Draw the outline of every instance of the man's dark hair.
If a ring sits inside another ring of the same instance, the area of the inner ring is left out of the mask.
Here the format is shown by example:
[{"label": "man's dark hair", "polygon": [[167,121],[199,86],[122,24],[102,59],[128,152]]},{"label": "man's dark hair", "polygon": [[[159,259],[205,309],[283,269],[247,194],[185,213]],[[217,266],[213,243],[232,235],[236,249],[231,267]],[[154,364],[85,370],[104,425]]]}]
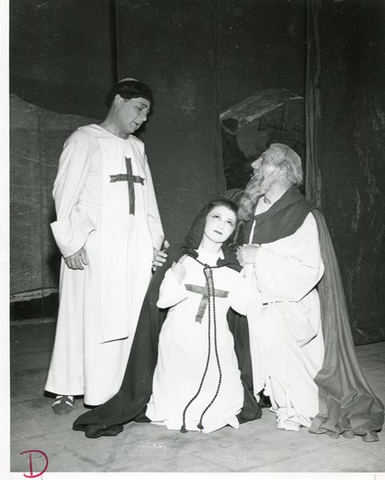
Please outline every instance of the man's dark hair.
[{"label": "man's dark hair", "polygon": [[116,95],[120,95],[124,99],[138,98],[142,98],[147,99],[152,106],[154,102],[154,95],[152,89],[147,85],[141,82],[133,80],[124,80],[117,83],[108,93],[105,100],[105,105],[110,108]]}]

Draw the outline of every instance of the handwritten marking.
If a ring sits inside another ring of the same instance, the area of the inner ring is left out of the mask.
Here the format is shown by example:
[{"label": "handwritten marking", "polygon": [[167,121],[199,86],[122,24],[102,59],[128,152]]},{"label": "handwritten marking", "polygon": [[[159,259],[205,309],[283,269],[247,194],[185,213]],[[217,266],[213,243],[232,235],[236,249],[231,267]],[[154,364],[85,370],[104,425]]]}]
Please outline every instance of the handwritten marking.
[{"label": "handwritten marking", "polygon": [[[22,474],[27,478],[36,478],[42,476],[46,471],[48,467],[49,462],[46,453],[40,450],[26,450],[28,451],[21,452],[20,455],[29,454],[29,463],[30,475],[26,474]],[[46,463],[44,469],[39,472],[35,474],[34,475],[32,457],[33,457],[32,453],[38,453],[40,458],[42,455],[45,459]]]}]

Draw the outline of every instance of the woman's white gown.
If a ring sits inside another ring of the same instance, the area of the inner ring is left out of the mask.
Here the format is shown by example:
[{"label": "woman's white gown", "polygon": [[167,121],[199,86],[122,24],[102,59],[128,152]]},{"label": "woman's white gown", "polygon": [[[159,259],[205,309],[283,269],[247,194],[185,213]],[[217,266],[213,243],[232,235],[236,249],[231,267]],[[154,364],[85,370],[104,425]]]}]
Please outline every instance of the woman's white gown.
[{"label": "woman's white gown", "polygon": [[[215,341],[214,308],[212,302],[206,306],[201,323],[196,318],[202,299],[202,293],[194,293],[189,285],[205,287],[204,267],[190,256],[184,262],[187,274],[180,285],[171,269],[166,274],[160,290],[160,297],[157,305],[161,308],[170,308],[160,334],[158,360],[154,375],[152,396],[148,404],[146,415],[154,423],[166,425],[168,429],[181,429],[184,411],[187,405],[198,392],[201,384],[200,393],[185,411],[185,425],[188,430],[198,430],[198,423],[203,424],[203,432],[208,433],[228,425],[239,428],[237,416],[243,404],[243,390],[234,347],[234,340],[228,326],[226,315],[231,304],[238,311],[243,310],[248,290],[244,288],[244,280],[241,274],[227,267],[213,268],[214,289],[229,293],[221,293],[222,297],[215,297],[216,340]],[[210,265],[215,265],[219,255],[205,252],[199,248],[199,260]],[[215,397],[214,401],[201,419],[202,414]],[[211,320],[209,336],[209,309]],[[207,365],[207,373],[203,376]]]}]

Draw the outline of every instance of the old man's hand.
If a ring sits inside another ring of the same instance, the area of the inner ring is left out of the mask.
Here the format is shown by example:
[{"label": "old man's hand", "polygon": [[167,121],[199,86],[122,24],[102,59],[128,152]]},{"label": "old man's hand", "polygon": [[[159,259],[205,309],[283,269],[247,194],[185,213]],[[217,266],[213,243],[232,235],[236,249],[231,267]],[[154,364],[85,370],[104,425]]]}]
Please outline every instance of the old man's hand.
[{"label": "old man's hand", "polygon": [[253,264],[255,263],[255,259],[259,246],[260,245],[253,244],[250,244],[239,247],[237,250],[237,259],[240,265],[243,267],[248,264]]}]

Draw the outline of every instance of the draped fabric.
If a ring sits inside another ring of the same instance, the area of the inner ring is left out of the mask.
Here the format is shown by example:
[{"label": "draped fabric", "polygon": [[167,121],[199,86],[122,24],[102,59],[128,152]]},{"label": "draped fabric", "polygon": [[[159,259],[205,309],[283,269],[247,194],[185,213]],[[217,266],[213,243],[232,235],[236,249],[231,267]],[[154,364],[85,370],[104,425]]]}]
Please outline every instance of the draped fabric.
[{"label": "draped fabric", "polygon": [[[297,188],[290,188],[266,211],[254,216],[254,229],[252,243],[270,243],[282,238],[288,237],[297,231],[310,211],[312,211],[314,208],[299,191]],[[248,222],[245,229],[245,241],[248,241],[253,222]]]},{"label": "draped fabric", "polygon": [[382,291],[385,280],[385,211],[383,207],[385,200],[385,163],[384,159],[385,109],[384,95],[385,71],[384,53],[385,49],[385,3],[381,0],[373,0],[369,2],[307,0],[308,10],[306,101],[306,196],[313,204],[322,209],[332,236],[342,275],[355,345],[377,342],[385,340],[384,296]]},{"label": "draped fabric", "polygon": [[321,253],[325,268],[325,273],[318,286],[320,298],[325,350],[323,366],[316,376],[315,381],[319,389],[319,398],[320,410],[313,422],[309,432],[316,433],[327,433],[331,436],[336,437],[340,434],[347,436],[360,435],[366,441],[376,441],[378,437],[375,432],[381,430],[384,420],[384,407],[381,401],[374,393],[362,372],[355,353],[353,340],[341,277],[332,242],[323,215],[317,209],[312,212],[316,219],[320,238]]},{"label": "draped fabric", "polygon": [[291,222],[287,222],[284,217],[295,220],[297,224],[303,223],[310,210],[316,219],[322,258],[325,269],[324,274],[317,287],[320,299],[322,324],[325,347],[325,352],[322,367],[315,378],[319,393],[319,412],[314,419],[309,431],[313,433],[327,433],[332,436],[343,434],[347,436],[360,435],[366,441],[375,441],[379,439],[375,432],[381,430],[384,419],[384,407],[369,385],[360,368],[356,355],[340,272],[334,249],[324,217],[320,210],[314,207],[295,189],[289,189],[269,210],[255,217],[257,226],[252,242],[259,243],[277,240],[278,233],[283,238],[292,232]]},{"label": "draped fabric", "polygon": [[[123,425],[131,421],[148,421],[144,415],[146,406],[152,393],[152,382],[158,354],[158,342],[160,331],[167,315],[167,309],[160,309],[156,306],[159,296],[159,289],[165,274],[174,261],[178,260],[182,255],[187,254],[196,257],[196,249],[199,245],[202,237],[208,209],[206,205],[201,211],[193,223],[184,242],[178,246],[169,249],[167,260],[164,265],[155,272],[144,300],[134,339],[121,388],[115,396],[105,403],[77,418],[72,426],[74,430],[84,431],[87,437],[92,438],[103,436],[118,435],[123,429]],[[245,318],[230,309],[227,316],[229,327],[234,337],[235,348],[244,391],[244,405],[238,417],[240,424],[261,417],[261,410],[253,394],[253,389],[248,326]],[[226,265],[231,268],[240,269],[233,249],[223,246],[224,259],[218,259],[218,265]]]}]

